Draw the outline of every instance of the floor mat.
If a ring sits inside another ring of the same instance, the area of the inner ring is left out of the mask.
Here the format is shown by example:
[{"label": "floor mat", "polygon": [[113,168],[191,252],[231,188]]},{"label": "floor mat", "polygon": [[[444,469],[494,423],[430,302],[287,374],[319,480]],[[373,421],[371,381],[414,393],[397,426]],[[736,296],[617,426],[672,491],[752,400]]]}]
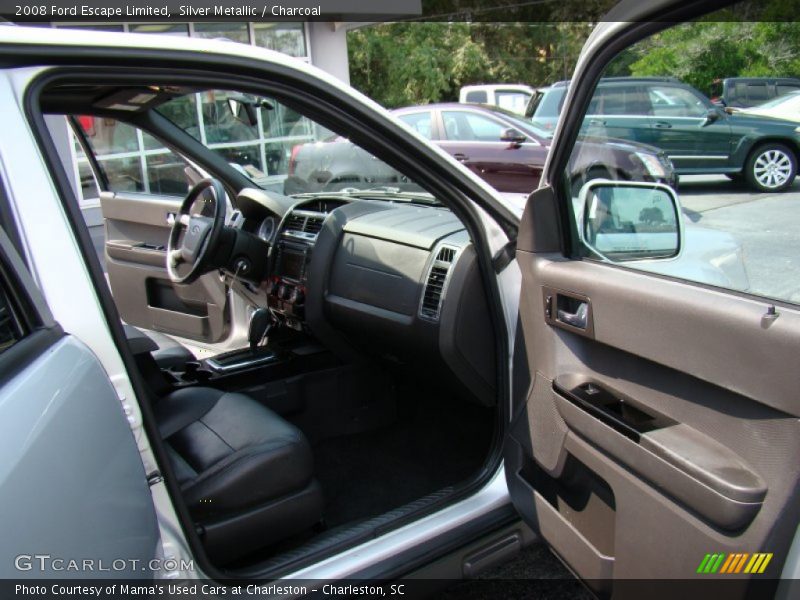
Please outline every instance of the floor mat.
[{"label": "floor mat", "polygon": [[315,446],[315,473],[322,486],[326,502],[325,519],[330,527],[375,516],[448,486],[463,481],[475,473],[486,459],[494,432],[494,410],[462,402],[445,401],[440,398],[429,402],[419,401],[411,412],[392,426],[364,433],[325,440]]}]

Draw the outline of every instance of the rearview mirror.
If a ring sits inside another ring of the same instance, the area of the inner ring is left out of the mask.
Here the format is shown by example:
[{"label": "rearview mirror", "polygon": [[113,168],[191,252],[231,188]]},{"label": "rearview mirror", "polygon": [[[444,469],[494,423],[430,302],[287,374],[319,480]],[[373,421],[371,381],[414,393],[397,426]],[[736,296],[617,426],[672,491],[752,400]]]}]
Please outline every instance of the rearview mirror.
[{"label": "rearview mirror", "polygon": [[682,239],[679,199],[670,187],[660,183],[599,180],[591,180],[581,189],[580,198],[582,208],[581,237],[585,246],[602,258],[615,262],[650,259],[668,259],[679,255]]},{"label": "rearview mirror", "polygon": [[251,102],[239,98],[229,97],[227,100],[228,107],[233,118],[251,127],[257,125],[257,110],[255,105]]},{"label": "rearview mirror", "polygon": [[503,130],[501,134],[500,141],[507,142],[514,144],[520,144],[526,141],[526,136],[519,131],[513,128],[508,128]]}]

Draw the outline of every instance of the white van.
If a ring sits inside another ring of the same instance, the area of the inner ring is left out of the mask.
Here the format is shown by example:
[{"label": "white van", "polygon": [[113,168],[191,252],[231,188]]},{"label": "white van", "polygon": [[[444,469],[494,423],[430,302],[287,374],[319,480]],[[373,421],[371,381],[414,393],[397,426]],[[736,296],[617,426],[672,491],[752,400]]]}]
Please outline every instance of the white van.
[{"label": "white van", "polygon": [[495,105],[520,114],[524,114],[525,108],[534,91],[532,87],[522,84],[483,84],[466,86],[460,88],[459,103],[475,103]]}]

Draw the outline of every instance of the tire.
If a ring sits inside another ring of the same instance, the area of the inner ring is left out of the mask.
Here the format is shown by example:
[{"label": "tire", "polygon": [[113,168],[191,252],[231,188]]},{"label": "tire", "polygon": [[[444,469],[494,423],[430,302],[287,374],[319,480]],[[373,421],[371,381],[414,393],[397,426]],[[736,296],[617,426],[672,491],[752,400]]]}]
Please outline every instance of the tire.
[{"label": "tire", "polygon": [[756,148],[750,155],[745,165],[744,174],[749,186],[755,190],[762,192],[781,192],[791,186],[797,173],[797,159],[795,153],[785,145],[776,143],[767,143]]}]

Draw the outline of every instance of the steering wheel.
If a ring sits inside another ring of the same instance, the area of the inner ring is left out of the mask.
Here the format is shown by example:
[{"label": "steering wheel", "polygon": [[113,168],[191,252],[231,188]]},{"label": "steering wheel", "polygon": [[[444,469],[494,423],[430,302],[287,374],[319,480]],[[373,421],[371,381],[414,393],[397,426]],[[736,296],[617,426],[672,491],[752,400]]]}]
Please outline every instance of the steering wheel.
[{"label": "steering wheel", "polygon": [[[182,203],[172,225],[168,241],[166,266],[171,281],[178,284],[187,284],[196,280],[204,271],[214,250],[217,246],[224,226],[225,216],[225,191],[223,185],[216,179],[206,178],[194,185]],[[199,209],[191,213],[195,204],[208,189],[208,195],[213,196],[213,217],[205,216],[199,213]]]}]

